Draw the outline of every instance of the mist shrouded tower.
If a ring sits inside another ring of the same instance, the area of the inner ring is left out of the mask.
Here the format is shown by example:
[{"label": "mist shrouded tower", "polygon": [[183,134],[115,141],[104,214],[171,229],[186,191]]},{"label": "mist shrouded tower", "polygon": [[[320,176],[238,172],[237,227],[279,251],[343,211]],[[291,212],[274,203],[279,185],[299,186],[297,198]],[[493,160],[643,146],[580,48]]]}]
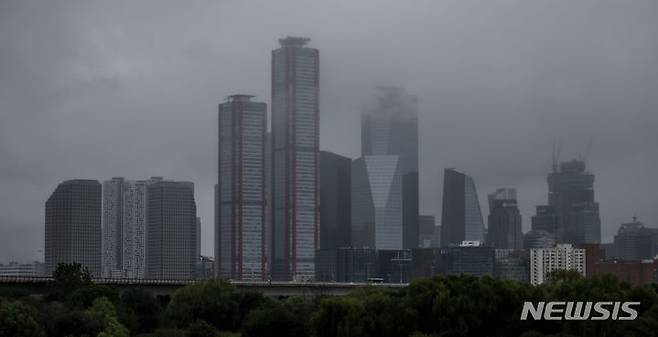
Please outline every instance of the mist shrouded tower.
[{"label": "mist shrouded tower", "polygon": [[580,160],[570,160],[572,161],[561,162],[558,170],[554,167],[553,171],[548,176],[547,180],[549,189],[548,204],[555,213],[557,220],[557,226],[555,235],[558,243],[570,243],[575,245],[585,243],[600,243],[600,229],[599,205],[594,200],[594,175],[586,170],[585,162]]},{"label": "mist shrouded tower", "polygon": [[416,248],[418,244],[418,146],[418,98],[414,95],[407,94],[403,88],[383,86],[377,88],[376,99],[362,114],[362,156],[385,156],[394,155],[399,157],[399,167],[402,184],[402,201],[403,243],[404,249]]},{"label": "mist shrouded tower", "polygon": [[272,52],[272,191],[272,247],[270,260],[272,280],[313,279],[315,272],[314,259],[316,250],[319,246],[319,183],[318,179],[319,161],[319,53],[317,49],[305,47],[311,39],[298,37],[287,37],[279,40],[281,47]]}]

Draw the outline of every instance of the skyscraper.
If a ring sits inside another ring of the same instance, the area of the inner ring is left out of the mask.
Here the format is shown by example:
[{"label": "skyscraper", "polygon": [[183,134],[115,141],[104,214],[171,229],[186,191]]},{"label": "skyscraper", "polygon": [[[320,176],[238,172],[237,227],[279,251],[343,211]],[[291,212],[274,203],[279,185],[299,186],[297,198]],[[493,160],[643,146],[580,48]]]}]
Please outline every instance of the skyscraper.
[{"label": "skyscraper", "polygon": [[318,179],[319,161],[319,53],[317,49],[305,47],[310,38],[288,37],[279,40],[281,47],[272,52],[272,231],[272,278],[276,280],[307,279],[314,279],[314,260],[315,252],[319,246],[319,183]]},{"label": "skyscraper", "polygon": [[119,176],[103,182],[103,189],[102,208],[103,212],[102,221],[102,277],[131,278],[141,278],[145,277],[146,245],[146,215],[147,185],[151,182],[162,180],[158,177],[140,181],[125,180]]},{"label": "skyscraper", "polygon": [[55,269],[59,263],[79,263],[94,276],[99,276],[101,271],[101,184],[95,180],[85,180],[78,179],[61,182],[45,203],[45,256],[46,272],[49,276]]},{"label": "skyscraper", "polygon": [[[600,243],[600,227],[599,206],[594,200],[594,175],[585,170],[585,162],[578,159],[560,163],[559,170],[555,164],[553,170],[548,176],[547,180],[549,189],[548,202],[549,210],[553,211],[557,223],[554,234],[558,243],[570,243],[576,245],[587,243]],[[548,231],[548,228],[541,228]]]},{"label": "skyscraper", "polygon": [[437,231],[436,222],[435,216],[431,215],[419,215],[419,248],[431,248],[434,246],[435,232]]},{"label": "skyscraper", "polygon": [[484,226],[476,188],[473,180],[470,176],[452,169],[444,169],[444,177],[443,196],[441,226],[441,247],[453,246],[457,246],[464,241],[478,241],[482,242],[484,238]]},{"label": "skyscraper", "polygon": [[622,224],[614,238],[614,245],[615,257],[621,260],[628,261],[637,261],[647,259],[652,259],[656,257],[658,253],[658,229],[645,227],[643,223],[638,220],[634,217],[632,222]]},{"label": "skyscraper", "polygon": [[364,156],[353,161],[352,168],[352,245],[357,248],[369,248],[391,250],[400,250],[403,246],[402,207],[402,183],[399,156],[389,155],[377,155],[373,156]]},{"label": "skyscraper", "polygon": [[331,152],[321,151],[320,156],[320,249],[325,250],[351,246],[351,173],[352,159],[341,156]]},{"label": "skyscraper", "polygon": [[265,226],[266,208],[265,152],[267,123],[266,104],[250,101],[253,96],[243,95],[228,96],[227,102],[219,105],[218,201],[215,248],[216,252],[216,269],[220,277],[238,280],[265,280],[267,275],[266,264]]},{"label": "skyscraper", "polygon": [[488,217],[488,225],[487,244],[498,249],[521,249],[523,245],[523,238],[521,216],[517,204],[516,193],[515,189],[504,188],[498,189],[493,193],[489,195],[489,207],[490,213]]},{"label": "skyscraper", "polygon": [[147,212],[147,254],[146,273],[148,279],[189,279],[193,277],[196,263],[196,205],[194,197],[194,184],[189,182],[163,180],[150,183],[147,188],[148,197]]},{"label": "skyscraper", "polygon": [[418,100],[417,96],[407,94],[403,88],[382,86],[377,88],[375,103],[362,112],[362,156],[383,155],[395,155],[399,156],[403,195],[403,245],[405,249],[417,248],[418,244],[418,160]]}]

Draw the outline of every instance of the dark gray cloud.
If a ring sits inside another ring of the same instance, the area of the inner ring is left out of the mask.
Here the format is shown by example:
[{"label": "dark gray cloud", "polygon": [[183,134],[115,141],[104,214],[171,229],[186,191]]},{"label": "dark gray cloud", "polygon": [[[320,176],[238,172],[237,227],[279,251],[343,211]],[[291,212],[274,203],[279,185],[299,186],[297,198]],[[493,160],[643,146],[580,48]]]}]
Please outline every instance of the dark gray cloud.
[{"label": "dark gray cloud", "polygon": [[443,167],[456,167],[474,176],[485,208],[485,194],[501,186],[517,187],[526,229],[535,204],[545,203],[551,147],[556,140],[564,139],[563,159],[583,154],[591,141],[587,164],[596,174],[596,193],[601,206],[604,239],[610,240],[619,223],[637,215],[651,225],[658,225],[658,180],[654,171],[658,164],[658,38],[658,3],[652,0],[517,1],[393,1],[371,0],[349,1],[31,1],[7,0],[0,2],[0,250],[0,261],[41,259],[43,240],[43,204],[59,181],[71,178],[107,179],[115,175],[138,179],[156,175],[194,181],[204,231],[203,253],[212,253],[212,187],[216,180],[216,106],[227,94],[249,93],[268,103],[270,54],[278,38],[289,34],[309,36],[321,53],[321,148],[354,157],[359,155],[359,109],[371,99],[376,85],[398,85],[419,96],[421,127],[421,212],[439,215]]}]

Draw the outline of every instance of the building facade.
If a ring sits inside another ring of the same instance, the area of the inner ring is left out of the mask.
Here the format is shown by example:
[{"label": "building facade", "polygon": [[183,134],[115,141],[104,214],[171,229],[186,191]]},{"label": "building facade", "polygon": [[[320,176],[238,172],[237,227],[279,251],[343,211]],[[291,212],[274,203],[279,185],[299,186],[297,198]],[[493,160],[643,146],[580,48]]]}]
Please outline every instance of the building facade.
[{"label": "building facade", "polygon": [[320,249],[325,250],[351,246],[351,233],[352,229],[351,222],[351,195],[352,191],[351,178],[351,173],[352,159],[325,151],[320,151]]},{"label": "building facade", "polygon": [[46,202],[45,207],[45,262],[47,275],[51,274],[59,263],[78,263],[89,270],[92,275],[98,277],[101,273],[101,184],[95,180],[87,180],[78,179],[61,182]]},{"label": "building facade", "polygon": [[399,156],[400,173],[402,178],[403,201],[403,245],[406,250],[418,247],[418,218],[419,214],[418,197],[419,191],[418,187],[419,181],[418,158],[419,148],[418,125],[418,96],[407,94],[403,88],[382,86],[377,88],[374,102],[362,112],[361,134],[362,140],[362,156],[389,155]]},{"label": "building facade", "polygon": [[658,229],[645,227],[643,223],[637,220],[637,218],[633,218],[633,222],[622,224],[614,238],[614,257],[620,260],[629,261],[638,261],[648,259],[654,259],[658,254]]},{"label": "building facade", "polygon": [[158,176],[147,180],[131,181],[118,177],[103,182],[102,214],[102,277],[111,278],[141,278],[145,277],[146,247],[146,215],[147,185],[151,182],[161,180]]},{"label": "building facade", "polygon": [[391,250],[398,250],[403,248],[402,184],[399,156],[377,155],[375,156],[364,156],[353,161],[352,166],[352,246],[358,248],[367,248]]},{"label": "building facade", "polygon": [[601,229],[598,203],[594,202],[594,175],[586,170],[585,163],[579,159],[560,163],[559,170],[555,164],[552,172],[548,176],[547,180],[549,189],[548,204],[556,217],[557,223],[554,234],[558,243],[570,243],[576,245],[600,242]]},{"label": "building facade", "polygon": [[536,285],[541,284],[548,281],[551,273],[558,270],[573,270],[585,276],[586,266],[586,256],[585,249],[575,248],[570,244],[558,244],[553,248],[530,249],[530,280],[531,284]]},{"label": "building facade", "polygon": [[148,197],[147,212],[147,250],[146,277],[150,279],[193,279],[198,257],[195,256],[197,251],[196,244],[196,205],[194,197],[194,184],[189,182],[162,180],[149,184],[147,188]]},{"label": "building facade", "polygon": [[235,280],[263,280],[267,279],[266,258],[266,223],[266,199],[265,154],[267,123],[267,104],[250,101],[253,96],[243,95],[228,96],[227,102],[219,105],[218,201],[215,248],[218,276]]},{"label": "building facade", "polygon": [[418,248],[427,248],[438,247],[438,242],[435,242],[435,232],[439,229],[437,229],[435,216],[431,215],[419,215],[419,239]]},{"label": "building facade", "polygon": [[16,262],[10,262],[7,264],[0,264],[0,276],[10,276],[39,277],[46,276],[45,265],[43,262],[35,262],[27,264],[24,264]]},{"label": "building facade", "polygon": [[489,208],[490,212],[488,218],[487,244],[498,249],[521,249],[523,246],[522,221],[516,198],[516,189],[497,189],[495,193],[489,194]]},{"label": "building facade", "polygon": [[462,241],[484,241],[484,225],[476,188],[473,180],[470,176],[452,169],[445,169],[444,173],[443,202],[441,224],[441,247],[455,246],[459,245]]},{"label": "building facade", "polygon": [[314,279],[314,255],[319,246],[319,107],[318,103],[319,91],[319,53],[317,49],[305,47],[309,38],[288,37],[279,40],[281,47],[272,52],[272,206],[272,248],[271,252],[272,278],[276,280]]}]

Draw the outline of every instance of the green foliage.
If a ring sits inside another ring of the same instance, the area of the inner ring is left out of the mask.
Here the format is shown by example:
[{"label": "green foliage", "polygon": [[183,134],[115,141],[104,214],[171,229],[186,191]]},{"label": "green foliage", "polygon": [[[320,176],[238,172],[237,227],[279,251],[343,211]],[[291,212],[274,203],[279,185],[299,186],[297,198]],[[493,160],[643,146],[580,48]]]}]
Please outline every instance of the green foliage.
[{"label": "green foliage", "polygon": [[37,312],[30,306],[20,301],[4,301],[0,303],[0,337],[39,337],[44,335],[41,327],[38,322]]},{"label": "green foliage", "polygon": [[102,326],[102,330],[98,335],[98,337],[129,337],[130,335],[129,331],[118,321],[115,306],[107,298],[103,297],[95,299],[92,306],[85,312],[93,321],[97,322]]},{"label": "green foliage", "polygon": [[125,291],[121,294],[118,307],[119,319],[133,334],[140,334],[152,331],[157,328],[161,308],[156,298],[150,292],[138,289],[130,289]]},{"label": "green foliage", "polygon": [[252,311],[248,316],[242,327],[242,337],[249,337],[284,336],[295,337],[305,337],[309,335],[307,326],[303,320],[293,314],[285,304],[280,302],[272,302]]},{"label": "green foliage", "polygon": [[119,300],[119,293],[113,288],[106,286],[90,284],[92,285],[86,285],[74,290],[68,295],[66,299],[69,304],[75,307],[86,308],[90,307],[97,298],[105,297],[113,303],[117,303]]},{"label": "green foliage", "polygon": [[213,326],[209,324],[204,321],[196,321],[190,325],[186,331],[185,337],[219,337],[219,332]]},{"label": "green foliage", "polygon": [[77,263],[66,264],[64,263],[60,263],[53,272],[52,275],[55,284],[57,288],[66,292],[71,291],[80,287],[92,284],[91,276],[87,268],[82,268],[81,264]]},{"label": "green foliage", "polygon": [[219,330],[237,330],[240,326],[240,304],[234,288],[225,281],[217,280],[209,280],[202,282],[196,283],[177,290],[168,306],[166,313],[166,319],[172,322],[177,328],[185,328],[197,320],[202,320],[212,325]]},{"label": "green foliage", "polygon": [[59,302],[52,302],[42,305],[40,309],[41,315],[41,321],[44,325],[46,330],[46,335],[50,337],[61,337],[70,336],[74,337],[91,336],[96,336],[102,330],[101,323],[94,320],[81,310],[71,308],[64,304]]}]

